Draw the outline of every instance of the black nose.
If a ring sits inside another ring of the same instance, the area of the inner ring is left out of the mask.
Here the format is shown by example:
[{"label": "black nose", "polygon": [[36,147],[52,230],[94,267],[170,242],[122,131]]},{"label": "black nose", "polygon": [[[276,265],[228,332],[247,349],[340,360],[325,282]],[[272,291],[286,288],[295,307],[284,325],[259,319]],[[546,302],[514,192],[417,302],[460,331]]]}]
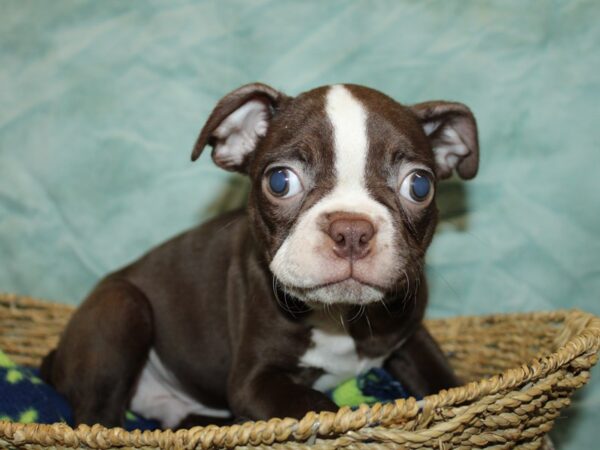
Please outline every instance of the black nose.
[{"label": "black nose", "polygon": [[370,221],[363,219],[352,219],[340,218],[331,222],[328,231],[328,233],[334,243],[333,251],[338,257],[346,259],[357,260],[365,257],[369,252],[371,248],[371,241],[375,233],[375,229]]}]

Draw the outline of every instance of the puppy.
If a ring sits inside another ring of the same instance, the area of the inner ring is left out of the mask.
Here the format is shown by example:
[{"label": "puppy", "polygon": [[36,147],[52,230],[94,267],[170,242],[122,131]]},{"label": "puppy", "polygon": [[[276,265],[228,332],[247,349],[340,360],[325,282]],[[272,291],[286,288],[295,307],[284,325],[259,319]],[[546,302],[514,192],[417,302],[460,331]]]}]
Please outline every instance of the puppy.
[{"label": "puppy", "polygon": [[192,160],[197,160],[206,145],[212,146],[212,160],[223,169],[247,174],[252,184],[246,209],[229,213],[182,234],[156,248],[132,264],[104,278],[75,312],[56,349],[45,358],[41,374],[72,404],[75,423],[122,425],[126,408],[159,420],[164,428],[286,416],[299,418],[311,410],[337,410],[336,405],[323,393],[341,381],[375,366],[383,366],[415,396],[426,395],[459,383],[440,350],[421,323],[428,298],[423,268],[425,252],[431,241],[437,221],[435,194],[437,182],[455,172],[464,179],[475,177],[478,167],[477,122],[464,104],[440,101],[404,106],[378,91],[357,85],[324,86],[292,98],[264,84],[254,83],[238,88],[219,101],[204,126],[193,149]]}]

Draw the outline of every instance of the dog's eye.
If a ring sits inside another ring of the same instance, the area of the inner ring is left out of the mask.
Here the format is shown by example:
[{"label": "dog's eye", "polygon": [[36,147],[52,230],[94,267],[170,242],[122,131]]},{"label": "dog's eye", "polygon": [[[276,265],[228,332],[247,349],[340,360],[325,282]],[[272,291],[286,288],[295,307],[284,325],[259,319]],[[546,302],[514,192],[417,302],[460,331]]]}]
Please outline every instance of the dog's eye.
[{"label": "dog's eye", "polygon": [[408,174],[402,182],[400,189],[400,193],[402,196],[415,203],[423,203],[431,198],[433,191],[433,183],[430,174],[423,170],[416,170]]},{"label": "dog's eye", "polygon": [[271,194],[277,197],[284,198],[288,198],[297,194],[303,190],[302,185],[298,177],[290,168],[278,167],[269,171],[267,175],[267,185]]}]

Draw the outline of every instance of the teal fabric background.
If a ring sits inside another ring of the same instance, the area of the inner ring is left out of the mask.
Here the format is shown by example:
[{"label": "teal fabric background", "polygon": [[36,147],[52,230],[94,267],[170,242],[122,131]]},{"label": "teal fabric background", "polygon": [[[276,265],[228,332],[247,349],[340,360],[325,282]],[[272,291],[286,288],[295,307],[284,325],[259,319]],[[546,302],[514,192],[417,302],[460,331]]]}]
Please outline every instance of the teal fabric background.
[{"label": "teal fabric background", "polygon": [[[443,218],[428,257],[432,316],[579,307],[600,315],[600,83],[600,3],[596,1],[563,2],[481,1],[410,2],[396,1],[231,1],[168,2],[4,1],[0,28],[0,290],[77,303],[102,275],[134,259],[148,248],[210,216],[243,203],[246,181],[216,169],[206,154],[194,165],[188,158],[199,129],[217,99],[245,82],[260,80],[292,94],[326,83],[351,82],[373,86],[404,102],[451,98],[469,104],[479,121],[482,159],[480,174],[473,182],[448,181],[437,195]],[[600,367],[589,385],[576,399],[566,418],[558,420],[554,434],[562,449],[595,448],[600,404]]]}]

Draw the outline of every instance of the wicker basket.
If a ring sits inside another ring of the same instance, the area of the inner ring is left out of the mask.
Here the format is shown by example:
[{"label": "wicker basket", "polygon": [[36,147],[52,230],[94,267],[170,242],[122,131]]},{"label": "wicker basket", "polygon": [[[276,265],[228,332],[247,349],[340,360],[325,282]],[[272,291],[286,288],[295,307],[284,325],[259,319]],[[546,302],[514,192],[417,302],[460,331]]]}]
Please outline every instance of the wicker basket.
[{"label": "wicker basket", "polygon": [[[540,448],[544,437],[573,392],[588,381],[590,368],[596,363],[600,344],[600,318],[576,310],[551,312],[455,318],[429,321],[427,325],[449,356],[459,375],[470,382],[464,386],[430,396],[419,404],[413,398],[369,407],[364,405],[356,410],[343,408],[336,412],[309,413],[301,420],[274,418],[268,421],[251,422],[227,427],[196,427],[188,430],[131,432],[118,428],[108,429],[98,425],[72,428],[64,424],[43,425],[0,422],[0,446],[11,448],[159,448],[163,449],[256,448],[296,449],[301,448],[331,449],[336,448],[465,449],[469,448],[530,449]],[[37,365],[44,354],[56,345],[59,334],[72,312],[72,307],[11,295],[0,295],[0,347],[16,362],[27,365]]]}]

